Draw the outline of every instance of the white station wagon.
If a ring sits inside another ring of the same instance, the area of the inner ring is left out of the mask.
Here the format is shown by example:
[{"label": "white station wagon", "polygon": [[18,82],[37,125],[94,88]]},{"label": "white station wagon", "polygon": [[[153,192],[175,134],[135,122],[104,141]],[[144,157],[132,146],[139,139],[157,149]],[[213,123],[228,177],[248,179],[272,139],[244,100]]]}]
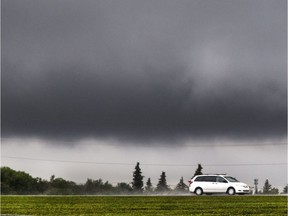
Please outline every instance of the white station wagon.
[{"label": "white station wagon", "polygon": [[246,194],[250,193],[250,189],[248,185],[244,183],[240,182],[235,178],[230,176],[228,176],[225,174],[209,174],[207,175],[198,175],[192,178],[189,182],[189,190],[191,193],[195,193],[197,195],[207,194],[218,193],[226,193],[230,195],[239,194]]}]

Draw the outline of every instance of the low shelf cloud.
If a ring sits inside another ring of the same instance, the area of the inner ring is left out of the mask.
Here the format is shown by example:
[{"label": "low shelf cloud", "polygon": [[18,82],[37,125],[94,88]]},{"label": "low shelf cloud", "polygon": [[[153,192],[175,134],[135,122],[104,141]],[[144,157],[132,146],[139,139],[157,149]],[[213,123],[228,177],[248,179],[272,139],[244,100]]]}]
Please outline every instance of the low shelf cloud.
[{"label": "low shelf cloud", "polygon": [[160,141],[178,138],[207,138],[256,139],[285,136],[286,132],[286,36],[284,1],[268,2],[257,1],[228,3],[224,1],[196,1],[140,2],[124,1],[118,2],[94,1],[84,1],[81,5],[78,1],[24,2],[12,0],[3,2],[2,49],[2,137],[15,136],[64,139],[104,138],[109,137],[145,142],[151,139]]}]

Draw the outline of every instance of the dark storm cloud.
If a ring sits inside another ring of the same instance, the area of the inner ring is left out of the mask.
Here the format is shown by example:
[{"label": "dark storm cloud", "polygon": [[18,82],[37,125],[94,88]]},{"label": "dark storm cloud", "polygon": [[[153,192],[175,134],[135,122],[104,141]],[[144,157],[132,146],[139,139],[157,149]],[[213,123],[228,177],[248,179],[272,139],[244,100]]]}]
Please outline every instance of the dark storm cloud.
[{"label": "dark storm cloud", "polygon": [[2,137],[24,136],[54,139],[73,139],[105,137],[139,140],[165,140],[173,138],[200,138],[231,137],[241,139],[283,137],[286,132],[286,1],[282,0],[270,1],[261,0],[243,1],[123,1],[37,1],[3,0],[2,5]]}]

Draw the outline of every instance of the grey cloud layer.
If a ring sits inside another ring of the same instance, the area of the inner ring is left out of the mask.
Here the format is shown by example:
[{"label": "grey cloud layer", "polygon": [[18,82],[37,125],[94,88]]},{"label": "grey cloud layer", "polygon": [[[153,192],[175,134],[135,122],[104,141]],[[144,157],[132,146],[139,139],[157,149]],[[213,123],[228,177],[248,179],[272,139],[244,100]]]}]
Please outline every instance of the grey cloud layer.
[{"label": "grey cloud layer", "polygon": [[57,138],[113,137],[140,140],[159,140],[184,137],[207,138],[219,137],[256,138],[283,137],[286,133],[286,1],[277,0],[272,2],[263,0],[240,1],[164,1],[110,1],[26,1],[6,0],[2,4],[2,136],[33,136],[52,139]]}]

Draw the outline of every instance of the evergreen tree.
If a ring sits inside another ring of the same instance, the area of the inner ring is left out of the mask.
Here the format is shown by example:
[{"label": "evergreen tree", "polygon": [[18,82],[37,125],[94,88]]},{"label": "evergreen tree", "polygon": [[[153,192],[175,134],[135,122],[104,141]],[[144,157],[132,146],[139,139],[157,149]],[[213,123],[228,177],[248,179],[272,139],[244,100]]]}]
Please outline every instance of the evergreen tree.
[{"label": "evergreen tree", "polygon": [[135,171],[133,173],[133,180],[132,185],[133,191],[135,191],[137,193],[142,193],[143,191],[143,184],[144,186],[143,180],[144,176],[142,176],[142,172],[141,171],[139,162],[138,161],[135,167]]},{"label": "evergreen tree", "polygon": [[145,190],[145,191],[149,193],[153,191],[153,187],[151,181],[151,180],[149,177],[146,183]]},{"label": "evergreen tree", "polygon": [[286,194],[288,193],[288,183],[283,189],[283,192],[281,193]]},{"label": "evergreen tree", "polygon": [[272,188],[271,184],[270,184],[268,179],[266,179],[266,180],[263,187],[263,194],[269,194],[270,193]]},{"label": "evergreen tree", "polygon": [[169,190],[169,188],[166,181],[166,177],[165,172],[162,172],[162,173],[159,180],[156,188],[156,192],[164,192]]},{"label": "evergreen tree", "polygon": [[198,166],[195,172],[193,177],[192,178],[196,176],[197,175],[202,175],[203,173],[202,172],[203,166],[202,168],[201,164],[198,164]]},{"label": "evergreen tree", "polygon": [[180,181],[177,185],[175,189],[175,190],[179,192],[183,192],[187,191],[188,187],[184,182],[183,177],[181,177]]}]

